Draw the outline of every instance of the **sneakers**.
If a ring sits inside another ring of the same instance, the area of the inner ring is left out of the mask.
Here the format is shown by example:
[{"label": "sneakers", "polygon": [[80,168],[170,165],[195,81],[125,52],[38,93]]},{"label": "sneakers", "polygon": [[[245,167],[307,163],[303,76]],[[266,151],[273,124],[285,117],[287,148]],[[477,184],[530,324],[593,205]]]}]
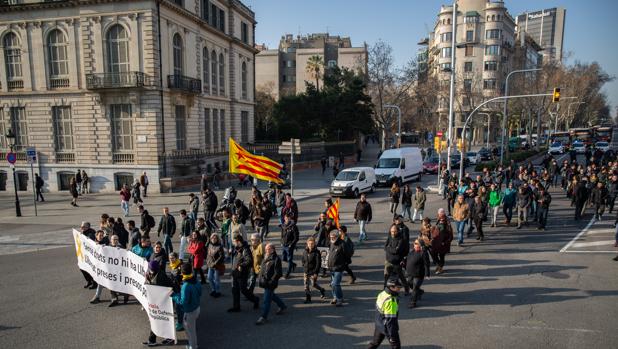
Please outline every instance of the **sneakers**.
[{"label": "sneakers", "polygon": [[175,327],[176,331],[184,331],[184,328],[182,324],[180,323],[176,323]]},{"label": "sneakers", "polygon": [[100,299],[98,297],[94,297],[90,302],[92,304],[96,304],[100,303]]},{"label": "sneakers", "polygon": [[109,307],[113,307],[119,304],[117,299],[113,299],[115,300],[112,300],[108,306]]},{"label": "sneakers", "polygon": [[355,284],[356,280],[356,277],[352,277],[349,283],[349,284],[353,285],[351,284]]},{"label": "sneakers", "polygon": [[284,308],[279,308],[276,312],[275,314],[277,315],[281,315],[284,314],[284,313],[287,308],[288,307],[282,307]]},{"label": "sneakers", "polygon": [[266,319],[263,317],[258,317],[260,318],[256,321],[256,325],[262,325],[266,323]]},{"label": "sneakers", "polygon": [[150,347],[154,347],[159,345],[159,344],[155,342],[151,342],[147,341],[146,342],[142,342],[143,345]]},{"label": "sneakers", "polygon": [[337,301],[335,305],[337,307],[343,307],[343,301]]},{"label": "sneakers", "polygon": [[169,345],[174,344],[174,340],[172,339],[164,339],[161,344],[164,345]]},{"label": "sneakers", "polygon": [[332,305],[333,305],[337,304],[337,300],[336,299],[332,299],[330,303]]},{"label": "sneakers", "polygon": [[321,299],[325,299],[326,298],[325,291],[326,290],[322,289],[320,291],[321,295]]}]

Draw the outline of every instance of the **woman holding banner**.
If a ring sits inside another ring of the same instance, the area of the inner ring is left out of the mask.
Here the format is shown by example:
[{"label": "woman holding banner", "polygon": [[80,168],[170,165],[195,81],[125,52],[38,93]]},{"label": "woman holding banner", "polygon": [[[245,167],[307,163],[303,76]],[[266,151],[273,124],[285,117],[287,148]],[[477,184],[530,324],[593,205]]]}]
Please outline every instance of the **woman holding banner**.
[{"label": "woman holding banner", "polygon": [[197,284],[196,275],[194,275],[194,270],[190,265],[186,263],[182,265],[182,279],[183,281],[180,293],[174,293],[172,297],[177,304],[182,307],[184,313],[183,318],[183,322],[189,344],[186,348],[193,349],[198,347],[196,325],[196,321],[200,313],[201,286]]}]

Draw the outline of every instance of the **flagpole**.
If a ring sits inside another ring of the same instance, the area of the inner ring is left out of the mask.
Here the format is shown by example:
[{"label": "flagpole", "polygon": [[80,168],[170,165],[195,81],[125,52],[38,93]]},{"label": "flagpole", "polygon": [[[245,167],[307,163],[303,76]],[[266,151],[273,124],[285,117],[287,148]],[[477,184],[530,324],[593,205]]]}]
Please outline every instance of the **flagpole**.
[{"label": "flagpole", "polygon": [[295,150],[294,145],[294,140],[295,139],[291,138],[291,151],[290,172],[290,176],[291,184],[290,182],[291,189],[290,187],[291,192],[291,196],[294,197],[294,186],[293,175],[294,155]]}]

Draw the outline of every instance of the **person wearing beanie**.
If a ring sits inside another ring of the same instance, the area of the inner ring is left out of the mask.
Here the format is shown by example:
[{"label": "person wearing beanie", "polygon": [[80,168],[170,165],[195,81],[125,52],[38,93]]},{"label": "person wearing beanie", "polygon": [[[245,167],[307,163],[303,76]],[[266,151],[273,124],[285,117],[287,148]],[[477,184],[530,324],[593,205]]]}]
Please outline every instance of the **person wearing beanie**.
[{"label": "person wearing beanie", "polygon": [[[148,263],[148,269],[146,275],[146,284],[167,287],[173,288],[173,283],[164,271],[160,267],[158,260],[153,260]],[[156,341],[156,336],[151,330],[147,341],[142,344],[151,347],[159,345]],[[174,343],[174,339],[164,339],[161,344],[168,345]]]},{"label": "person wearing beanie", "polygon": [[186,263],[181,266],[182,282],[180,293],[174,293],[172,297],[175,303],[179,305],[182,309],[184,314],[183,319],[184,328],[187,334],[188,344],[187,348],[192,349],[197,348],[198,343],[197,338],[196,321],[200,313],[201,286],[197,284],[194,270],[190,264]]}]

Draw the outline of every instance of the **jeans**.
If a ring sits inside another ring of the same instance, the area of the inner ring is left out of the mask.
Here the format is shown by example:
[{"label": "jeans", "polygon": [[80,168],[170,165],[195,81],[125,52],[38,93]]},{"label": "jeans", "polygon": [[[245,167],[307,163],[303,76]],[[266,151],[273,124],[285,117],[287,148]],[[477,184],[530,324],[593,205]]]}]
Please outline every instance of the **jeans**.
[{"label": "jeans", "polygon": [[173,252],[173,248],[171,238],[172,237],[168,234],[163,234],[164,243],[164,247],[167,253],[171,253]]},{"label": "jeans", "polygon": [[[406,204],[402,204],[402,213],[401,213],[404,219],[406,218],[406,213],[409,220],[414,220],[412,217],[411,210],[411,206]],[[416,208],[415,211],[416,213]]]},{"label": "jeans", "polygon": [[511,206],[504,205],[503,208],[503,213],[505,216],[507,222],[510,223],[513,213],[513,207]]},{"label": "jeans", "polygon": [[415,208],[414,211],[413,218],[412,216],[412,221],[415,222],[416,220],[417,212],[419,216],[419,218],[422,222],[423,218],[423,209],[419,209]]},{"label": "jeans", "polygon": [[424,277],[414,277],[412,281],[412,303],[416,303],[421,294],[422,294],[421,289],[424,279]]},{"label": "jeans", "polygon": [[492,208],[492,225],[494,225],[494,227],[497,223],[497,218],[499,210],[499,206],[496,206]]},{"label": "jeans", "polygon": [[252,267],[250,274],[250,275],[248,279],[248,287],[249,291],[253,293],[254,290],[256,285],[257,274],[255,272]]},{"label": "jeans", "polygon": [[205,210],[204,209],[205,222],[207,226],[209,226],[212,231],[216,230],[217,226],[216,222],[215,221],[215,211]]},{"label": "jeans", "polygon": [[343,294],[341,286],[342,276],[343,278],[343,272],[341,271],[335,271],[331,272],[331,285],[333,298],[338,302],[343,302]]},{"label": "jeans", "polygon": [[121,206],[123,213],[125,217],[129,215],[129,203],[130,202],[122,200],[124,201],[121,201]]},{"label": "jeans", "polygon": [[367,221],[363,220],[359,220],[358,222],[359,224],[359,241],[366,240],[367,238],[366,231],[366,227]]},{"label": "jeans", "polygon": [[467,220],[462,220],[464,221],[455,221],[457,232],[458,239],[458,243],[462,244],[464,241],[464,234],[465,226],[467,222]]},{"label": "jeans", "polygon": [[96,289],[94,298],[99,299],[101,295],[102,291],[104,287],[102,285],[98,284]]},{"label": "jeans", "polygon": [[284,309],[287,308],[285,304],[283,302],[278,295],[276,295],[274,290],[270,289],[264,289],[263,300],[263,304],[261,316],[266,319],[269,313],[271,305],[271,302],[274,301],[280,309]]},{"label": "jeans", "polygon": [[196,326],[196,321],[199,316],[200,312],[200,307],[199,307],[192,312],[184,313],[184,319],[183,317],[184,328],[187,334],[187,338],[189,343],[187,349],[196,349],[198,346]]},{"label": "jeans", "polygon": [[539,228],[545,228],[547,220],[548,212],[548,208],[545,208],[541,206],[539,206],[537,211],[538,217]]},{"label": "jeans", "polygon": [[295,263],[293,261],[294,248],[293,247],[283,246],[282,249],[282,258],[281,256],[282,261],[287,261],[288,263],[288,267],[286,273],[289,274],[292,272],[293,267],[295,267]]},{"label": "jeans", "polygon": [[181,235],[180,241],[179,254],[179,258],[183,260],[185,255],[188,242],[188,237],[182,236]]},{"label": "jeans", "polygon": [[191,211],[192,212],[188,212],[188,216],[193,219],[194,222],[197,222],[198,215],[197,212]]},{"label": "jeans", "polygon": [[208,268],[208,281],[212,292],[219,293],[220,289],[220,278],[218,270],[214,268]]},{"label": "jeans", "polygon": [[522,221],[524,223],[527,223],[527,208],[525,207],[519,207],[518,205],[517,209],[518,225],[518,227],[522,225]]}]

